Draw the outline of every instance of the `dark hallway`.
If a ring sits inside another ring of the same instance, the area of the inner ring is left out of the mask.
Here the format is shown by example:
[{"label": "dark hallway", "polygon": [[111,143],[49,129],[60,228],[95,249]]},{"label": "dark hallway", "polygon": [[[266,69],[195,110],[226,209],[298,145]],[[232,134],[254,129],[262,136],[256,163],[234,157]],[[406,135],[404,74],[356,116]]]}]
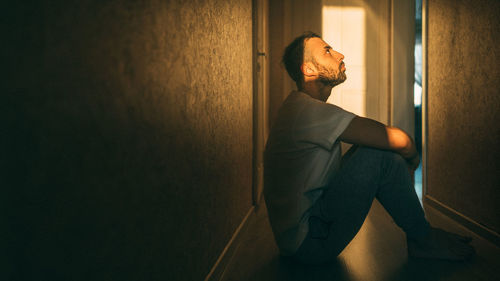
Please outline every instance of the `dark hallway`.
[{"label": "dark hallway", "polygon": [[[500,2],[496,0],[465,1],[425,0],[427,27],[424,33],[426,72],[423,83],[429,95],[424,123],[428,125],[423,142],[428,153],[424,160],[424,207],[430,221],[444,228],[473,236],[478,255],[470,262],[458,263],[407,259],[404,236],[377,202],[359,234],[335,262],[325,267],[303,267],[279,258],[262,196],[262,152],[275,113],[293,85],[279,62],[284,46],[304,29],[322,33],[321,11],[323,3],[351,6],[366,17],[367,45],[383,55],[366,59],[367,66],[381,70],[366,75],[368,100],[366,109],[388,124],[398,124],[397,98],[405,99],[411,92],[398,93],[409,81],[394,81],[405,61],[398,60],[400,41],[411,36],[396,28],[398,20],[394,0],[278,0],[260,0],[16,1],[3,5],[1,54],[3,70],[0,109],[0,178],[0,281],[200,280],[494,280],[500,276],[500,193],[498,189],[500,181],[500,114],[500,69],[497,62],[500,55]],[[372,19],[376,19],[378,33],[371,33]]]}]

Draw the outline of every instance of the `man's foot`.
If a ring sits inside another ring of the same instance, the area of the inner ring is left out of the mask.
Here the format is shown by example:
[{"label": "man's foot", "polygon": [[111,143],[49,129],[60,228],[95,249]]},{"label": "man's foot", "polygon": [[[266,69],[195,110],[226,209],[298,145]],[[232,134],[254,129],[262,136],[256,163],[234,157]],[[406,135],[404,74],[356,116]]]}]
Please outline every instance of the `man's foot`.
[{"label": "man's foot", "polygon": [[418,258],[439,259],[459,261],[466,260],[474,256],[475,252],[474,248],[468,244],[471,240],[471,238],[452,233],[436,228],[431,227],[431,231],[427,238],[418,241],[408,239],[408,250],[409,256]]}]

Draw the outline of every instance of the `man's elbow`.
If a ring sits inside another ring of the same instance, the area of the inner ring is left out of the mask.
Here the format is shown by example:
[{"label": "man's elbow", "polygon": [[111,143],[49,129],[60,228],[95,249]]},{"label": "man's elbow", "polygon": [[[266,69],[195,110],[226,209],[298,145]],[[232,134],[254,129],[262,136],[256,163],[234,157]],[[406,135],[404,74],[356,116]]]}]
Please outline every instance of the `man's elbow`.
[{"label": "man's elbow", "polygon": [[411,138],[403,131],[397,128],[391,127],[387,127],[387,129],[386,129],[389,142],[391,149],[403,155],[404,156],[411,155],[414,153],[415,147],[414,149],[414,144]]}]

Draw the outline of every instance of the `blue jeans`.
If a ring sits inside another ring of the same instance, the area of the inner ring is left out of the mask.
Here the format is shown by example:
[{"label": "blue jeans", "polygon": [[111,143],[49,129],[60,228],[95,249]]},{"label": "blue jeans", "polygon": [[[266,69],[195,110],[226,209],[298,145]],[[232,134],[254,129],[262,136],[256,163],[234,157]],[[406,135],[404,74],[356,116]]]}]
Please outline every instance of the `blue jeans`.
[{"label": "blue jeans", "polygon": [[398,226],[404,230],[409,239],[422,237],[428,233],[430,227],[426,219],[413,185],[405,160],[397,153],[364,147],[349,150],[342,160],[342,166],[322,195],[311,209],[311,215],[309,219],[309,232],[300,247],[292,257],[302,263],[314,264],[328,262],[335,258],[347,245],[354,237],[361,227],[375,198],[380,202],[392,217]]}]

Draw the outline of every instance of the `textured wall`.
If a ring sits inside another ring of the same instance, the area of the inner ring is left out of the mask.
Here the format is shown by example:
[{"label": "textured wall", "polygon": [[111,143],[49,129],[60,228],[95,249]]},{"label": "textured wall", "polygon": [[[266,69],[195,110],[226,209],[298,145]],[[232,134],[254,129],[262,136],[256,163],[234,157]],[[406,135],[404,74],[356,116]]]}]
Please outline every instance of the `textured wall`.
[{"label": "textured wall", "polygon": [[463,0],[428,0],[428,7],[428,151],[428,182],[427,193],[446,205],[499,233],[500,233],[500,148],[499,144],[500,138],[500,65],[500,1],[492,0],[469,1]]},{"label": "textured wall", "polygon": [[2,47],[2,56],[10,71],[2,108],[2,165],[2,223],[8,223],[1,243],[2,273],[14,276],[13,280],[203,280],[251,206],[252,134],[252,8],[251,0],[163,1],[80,1],[13,4],[5,18],[8,45]]}]

